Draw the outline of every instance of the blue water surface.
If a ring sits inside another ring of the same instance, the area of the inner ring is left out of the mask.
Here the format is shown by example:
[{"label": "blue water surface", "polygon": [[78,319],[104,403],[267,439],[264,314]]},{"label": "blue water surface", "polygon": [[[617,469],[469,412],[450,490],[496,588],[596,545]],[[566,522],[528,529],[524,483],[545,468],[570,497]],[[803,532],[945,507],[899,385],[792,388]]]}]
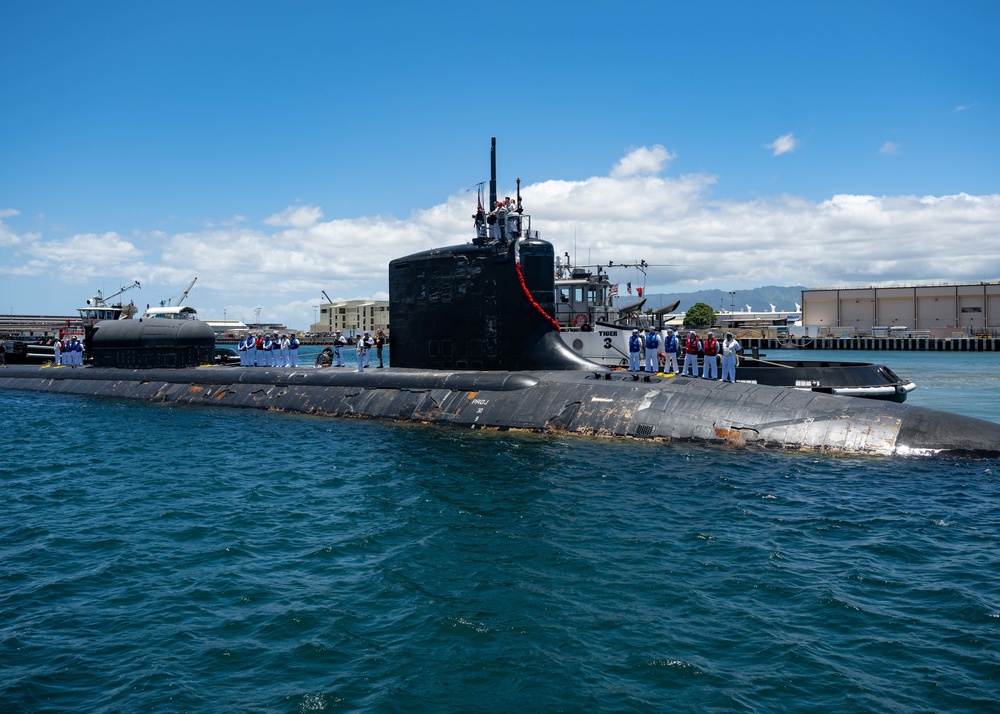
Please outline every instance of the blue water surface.
[{"label": "blue water surface", "polygon": [[[941,459],[836,457],[725,448],[480,432],[290,415],[102,401],[42,394],[0,393],[6,455],[0,471],[0,709],[7,711],[332,711],[370,712],[645,711],[848,712],[996,711],[1000,705],[1000,463]],[[969,369],[942,360],[901,365],[883,353],[878,358],[921,384],[910,400],[941,394],[980,416],[996,415],[998,366],[984,361]]]}]

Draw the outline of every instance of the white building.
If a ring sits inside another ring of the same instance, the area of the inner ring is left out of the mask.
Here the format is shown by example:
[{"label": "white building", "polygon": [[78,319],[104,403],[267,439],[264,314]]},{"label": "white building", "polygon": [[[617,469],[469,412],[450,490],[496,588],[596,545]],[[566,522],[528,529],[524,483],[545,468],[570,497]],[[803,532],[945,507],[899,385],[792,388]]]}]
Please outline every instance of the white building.
[{"label": "white building", "polygon": [[367,331],[372,332],[379,329],[388,332],[389,324],[389,301],[359,300],[351,300],[325,304],[319,307],[319,322],[310,326],[310,331],[316,333],[331,333],[338,329],[347,335],[352,336],[359,332]]}]

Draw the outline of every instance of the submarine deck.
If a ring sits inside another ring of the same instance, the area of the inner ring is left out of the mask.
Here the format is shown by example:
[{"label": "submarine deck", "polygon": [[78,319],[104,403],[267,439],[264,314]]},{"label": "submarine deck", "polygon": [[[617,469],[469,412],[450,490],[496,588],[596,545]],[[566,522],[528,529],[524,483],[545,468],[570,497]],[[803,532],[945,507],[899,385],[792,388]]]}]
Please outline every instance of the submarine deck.
[{"label": "submarine deck", "polygon": [[232,367],[216,366],[174,369],[58,368],[17,365],[0,371],[0,389],[56,393],[190,405],[275,410],[330,416],[428,423],[458,427],[690,441],[869,454],[924,454],[945,452],[1000,457],[1000,424],[908,405],[821,394],[773,386],[722,382],[682,376],[658,377],[635,381],[629,373],[612,372],[598,366],[592,371],[488,372],[396,368],[360,372],[344,369]]}]

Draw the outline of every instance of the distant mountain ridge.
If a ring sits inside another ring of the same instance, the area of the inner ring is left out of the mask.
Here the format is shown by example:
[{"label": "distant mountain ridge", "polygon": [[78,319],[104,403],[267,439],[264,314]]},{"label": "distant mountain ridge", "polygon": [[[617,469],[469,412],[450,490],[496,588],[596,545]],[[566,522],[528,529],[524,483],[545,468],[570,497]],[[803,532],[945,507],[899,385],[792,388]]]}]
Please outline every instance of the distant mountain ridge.
[{"label": "distant mountain ridge", "polygon": [[[704,290],[685,293],[658,293],[646,295],[647,301],[643,310],[650,309],[655,310],[679,300],[678,312],[685,311],[695,304],[701,302],[708,305],[717,312],[730,310],[732,305],[738,313],[746,310],[748,303],[753,312],[770,312],[772,303],[776,311],[787,312],[796,311],[796,305],[802,302],[801,292],[809,288],[802,286],[764,286],[752,289],[737,290],[732,297],[728,291],[718,290]],[[634,295],[620,295],[617,305],[622,306],[634,303],[641,299]]]}]

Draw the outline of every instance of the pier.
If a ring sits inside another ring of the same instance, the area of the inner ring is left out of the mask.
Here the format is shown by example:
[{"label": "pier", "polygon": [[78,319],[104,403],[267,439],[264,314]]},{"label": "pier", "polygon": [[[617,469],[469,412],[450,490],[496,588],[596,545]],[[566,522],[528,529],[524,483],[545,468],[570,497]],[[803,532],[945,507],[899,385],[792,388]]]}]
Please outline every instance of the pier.
[{"label": "pier", "polygon": [[815,350],[914,351],[981,352],[1000,352],[1000,337],[992,336],[968,336],[944,338],[924,336],[912,337],[853,336],[848,338],[831,336],[815,337],[745,337],[736,335],[742,346],[747,351],[754,349],[766,350],[789,349]]}]

